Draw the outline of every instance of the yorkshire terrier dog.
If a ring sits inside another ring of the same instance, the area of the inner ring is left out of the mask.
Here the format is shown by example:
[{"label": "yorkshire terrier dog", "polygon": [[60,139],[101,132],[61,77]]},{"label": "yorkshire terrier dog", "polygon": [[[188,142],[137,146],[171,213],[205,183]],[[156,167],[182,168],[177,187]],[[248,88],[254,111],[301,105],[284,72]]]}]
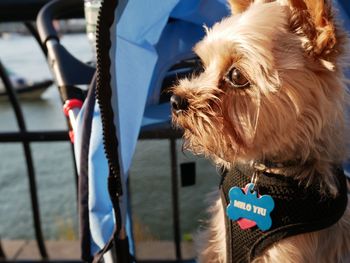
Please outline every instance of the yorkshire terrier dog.
[{"label": "yorkshire terrier dog", "polygon": [[223,171],[220,190],[210,210],[212,217],[207,230],[199,235],[199,262],[270,262],[317,263],[350,262],[348,255],[350,251],[350,208],[347,204],[346,180],[340,164],[347,158],[346,121],[347,94],[344,73],[346,58],[347,37],[335,20],[330,0],[228,0],[233,14],[206,30],[206,36],[193,48],[202,63],[203,71],[180,81],[172,89],[173,95],[171,99],[173,123],[184,130],[184,147],[197,154],[203,155],[213,160]]}]

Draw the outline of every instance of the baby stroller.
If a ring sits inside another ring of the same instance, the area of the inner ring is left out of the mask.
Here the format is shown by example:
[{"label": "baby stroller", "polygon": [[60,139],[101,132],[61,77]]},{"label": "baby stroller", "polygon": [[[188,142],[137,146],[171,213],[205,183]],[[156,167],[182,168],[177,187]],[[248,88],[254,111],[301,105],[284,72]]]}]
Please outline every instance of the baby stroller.
[{"label": "baby stroller", "polygon": [[[137,140],[140,136],[144,138],[167,138],[171,141],[173,182],[173,202],[176,262],[182,261],[177,211],[178,207],[177,194],[175,140],[181,135],[171,129],[170,118],[169,95],[163,92],[179,77],[190,74],[197,70],[197,60],[192,51],[192,46],[204,36],[203,24],[209,26],[228,14],[225,0],[171,0],[163,1],[151,0],[147,1],[131,0],[104,0],[100,12],[97,33],[97,72],[94,78],[94,69],[74,60],[59,43],[57,35],[51,25],[42,21],[53,19],[52,10],[64,11],[62,2],[68,4],[70,10],[82,4],[81,1],[56,0],[49,3],[42,11],[38,18],[38,24],[42,42],[46,44],[51,62],[61,93],[66,113],[69,117],[74,137],[75,150],[79,175],[80,206],[82,245],[82,258],[86,261],[99,261],[111,247],[117,262],[133,262],[137,260],[133,238],[132,219],[128,189],[128,175]],[[345,1],[339,1],[339,8],[344,18],[348,17]],[[76,86],[89,83],[92,80],[88,93],[81,92]],[[109,260],[109,256],[104,256],[105,261]]]}]

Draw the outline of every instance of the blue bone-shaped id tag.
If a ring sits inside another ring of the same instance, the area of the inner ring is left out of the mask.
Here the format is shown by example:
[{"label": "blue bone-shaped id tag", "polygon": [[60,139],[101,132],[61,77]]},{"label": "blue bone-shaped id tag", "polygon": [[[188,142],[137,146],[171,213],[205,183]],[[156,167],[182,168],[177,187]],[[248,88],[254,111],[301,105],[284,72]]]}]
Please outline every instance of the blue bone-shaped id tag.
[{"label": "blue bone-shaped id tag", "polygon": [[270,214],[274,207],[274,201],[272,197],[268,195],[265,195],[258,197],[258,193],[254,189],[254,183],[249,183],[246,187],[246,193],[243,192],[241,188],[237,187],[232,187],[229,192],[230,203],[227,207],[227,214],[230,219],[235,221],[241,218],[248,219],[256,222],[257,226],[263,231],[269,230],[272,224],[272,220]]}]

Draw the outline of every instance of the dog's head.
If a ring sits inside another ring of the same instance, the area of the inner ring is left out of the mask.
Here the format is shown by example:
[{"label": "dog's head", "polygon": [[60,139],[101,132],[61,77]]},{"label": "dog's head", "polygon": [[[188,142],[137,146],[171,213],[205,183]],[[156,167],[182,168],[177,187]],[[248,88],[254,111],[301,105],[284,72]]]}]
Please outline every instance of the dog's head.
[{"label": "dog's head", "polygon": [[[334,151],[330,155],[339,149],[338,135],[342,128],[345,90],[344,86],[342,66],[339,58],[344,52],[344,37],[334,23],[329,1],[317,0],[229,0],[232,16],[225,18],[207,31],[206,37],[195,46],[194,50],[202,62],[203,71],[189,78],[180,80],[173,90],[172,104],[173,110],[173,123],[184,129],[185,147],[198,154],[203,154],[212,158],[216,163],[228,166],[237,159],[257,159],[272,158],[280,160],[298,157],[305,160],[312,155]],[[330,144],[335,145],[332,150]]]}]

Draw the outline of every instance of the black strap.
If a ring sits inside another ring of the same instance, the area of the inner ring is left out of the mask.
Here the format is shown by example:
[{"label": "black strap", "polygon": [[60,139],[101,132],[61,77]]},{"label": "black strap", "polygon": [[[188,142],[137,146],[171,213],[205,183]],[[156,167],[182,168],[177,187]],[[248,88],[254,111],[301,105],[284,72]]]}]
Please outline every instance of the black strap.
[{"label": "black strap", "polygon": [[[338,221],[342,216],[346,208],[347,202],[347,189],[345,176],[342,169],[336,168],[333,174],[338,177],[339,187],[339,195],[335,197],[329,194],[321,194],[317,185],[309,186],[304,185],[292,178],[281,175],[265,173],[259,177],[258,186],[259,195],[269,195],[274,199],[275,207],[271,213],[272,223],[272,227],[263,233],[257,226],[247,230],[242,230],[235,221],[229,220],[226,215],[227,243],[227,252],[228,262],[243,263],[249,263],[274,243],[287,237],[299,234],[323,229],[332,225]],[[249,167],[236,167],[224,176],[221,185],[223,205],[226,207],[230,201],[228,195],[229,190],[234,186],[244,188],[246,184],[250,182],[253,171]]]},{"label": "black strap", "polygon": [[96,76],[94,76],[91,84],[89,88],[88,94],[85,103],[85,111],[83,115],[82,130],[80,157],[80,172],[78,180],[79,180],[79,209],[80,229],[81,251],[82,255],[81,256],[82,260],[88,262],[92,262],[91,249],[91,243],[90,228],[89,219],[88,198],[89,194],[88,189],[89,189],[88,185],[89,161],[89,152],[91,132],[93,114],[94,110],[95,100]]}]

